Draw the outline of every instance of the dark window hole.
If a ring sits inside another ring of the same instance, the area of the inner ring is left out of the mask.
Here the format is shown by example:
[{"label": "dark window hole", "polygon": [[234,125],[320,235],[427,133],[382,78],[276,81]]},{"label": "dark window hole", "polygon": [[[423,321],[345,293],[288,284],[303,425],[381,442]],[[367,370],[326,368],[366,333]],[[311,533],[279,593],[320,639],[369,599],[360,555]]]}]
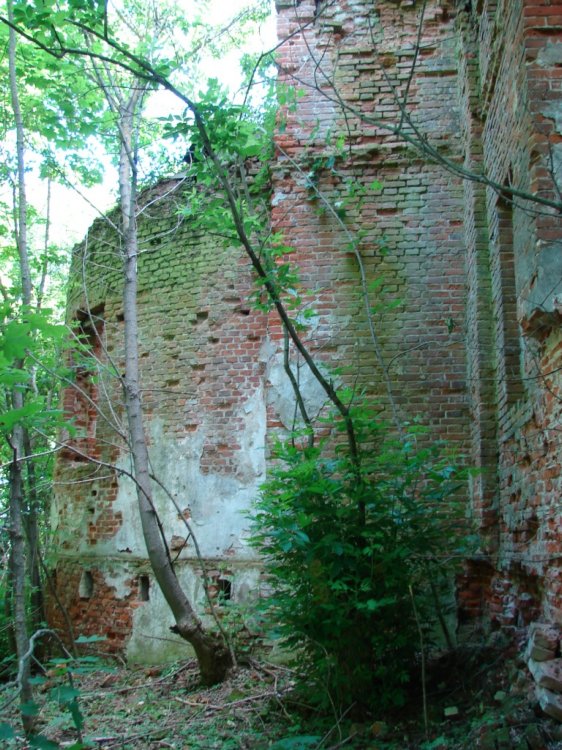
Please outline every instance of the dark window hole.
[{"label": "dark window hole", "polygon": [[232,592],[232,583],[229,579],[219,578],[216,582],[216,589],[217,587],[219,601],[226,601],[231,600]]},{"label": "dark window hole", "polygon": [[79,595],[81,599],[88,599],[92,598],[93,594],[94,586],[94,581],[92,573],[89,571],[83,571],[80,581],[79,586]]},{"label": "dark window hole", "polygon": [[139,588],[139,601],[149,601],[150,595],[150,580],[148,575],[141,575],[138,582]]}]

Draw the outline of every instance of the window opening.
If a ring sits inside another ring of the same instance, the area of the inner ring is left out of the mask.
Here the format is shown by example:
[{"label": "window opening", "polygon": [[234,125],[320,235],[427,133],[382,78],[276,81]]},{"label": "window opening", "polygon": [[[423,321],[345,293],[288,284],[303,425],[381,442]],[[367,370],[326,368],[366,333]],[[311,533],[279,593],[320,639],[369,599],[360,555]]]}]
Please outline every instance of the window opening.
[{"label": "window opening", "polygon": [[88,599],[92,598],[94,589],[94,580],[91,571],[83,571],[80,581],[79,586],[79,597],[82,599]]},{"label": "window opening", "polygon": [[149,601],[150,597],[150,580],[148,575],[141,575],[138,580],[139,594],[139,601]]},{"label": "window opening", "polygon": [[227,601],[231,600],[232,592],[232,583],[230,580],[223,578],[219,578],[216,582],[218,597],[219,602]]}]

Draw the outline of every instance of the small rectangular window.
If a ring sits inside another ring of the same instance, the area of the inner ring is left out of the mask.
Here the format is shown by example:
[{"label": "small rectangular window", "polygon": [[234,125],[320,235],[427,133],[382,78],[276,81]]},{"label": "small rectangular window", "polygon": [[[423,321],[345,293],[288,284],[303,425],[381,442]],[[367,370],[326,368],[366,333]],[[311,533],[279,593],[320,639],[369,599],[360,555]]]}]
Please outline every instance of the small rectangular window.
[{"label": "small rectangular window", "polygon": [[150,580],[148,575],[140,575],[138,581],[138,595],[140,601],[149,601],[150,597]]},{"label": "small rectangular window", "polygon": [[94,587],[94,580],[91,571],[83,571],[80,581],[79,586],[79,597],[82,599],[91,599],[93,595]]}]

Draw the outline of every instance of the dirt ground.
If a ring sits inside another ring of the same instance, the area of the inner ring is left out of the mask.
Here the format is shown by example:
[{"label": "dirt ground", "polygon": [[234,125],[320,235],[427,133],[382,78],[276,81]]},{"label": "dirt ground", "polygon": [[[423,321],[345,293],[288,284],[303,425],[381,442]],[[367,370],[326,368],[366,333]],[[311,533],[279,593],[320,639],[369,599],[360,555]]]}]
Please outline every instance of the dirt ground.
[{"label": "dirt ground", "polygon": [[[199,684],[197,666],[193,661],[162,668],[131,669],[90,656],[77,668],[73,664],[70,684],[67,664],[54,665],[46,674],[35,677],[37,731],[43,739],[25,740],[18,731],[17,701],[5,708],[0,720],[17,729],[14,737],[5,732],[0,747],[11,750],[95,747],[99,750],[211,750],[216,748],[227,750],[335,750],[340,747],[364,750],[562,750],[562,726],[540,714],[534,702],[529,677],[517,659],[505,660],[502,654],[489,651],[445,657],[428,666],[425,689],[425,711],[422,688],[413,682],[411,703],[390,717],[373,715],[355,721],[344,714],[319,714],[306,701],[306,690],[295,691],[295,673],[287,667],[256,661],[239,668],[221,685],[205,689]],[[5,705],[14,689],[6,685],[0,693],[0,705]]]}]

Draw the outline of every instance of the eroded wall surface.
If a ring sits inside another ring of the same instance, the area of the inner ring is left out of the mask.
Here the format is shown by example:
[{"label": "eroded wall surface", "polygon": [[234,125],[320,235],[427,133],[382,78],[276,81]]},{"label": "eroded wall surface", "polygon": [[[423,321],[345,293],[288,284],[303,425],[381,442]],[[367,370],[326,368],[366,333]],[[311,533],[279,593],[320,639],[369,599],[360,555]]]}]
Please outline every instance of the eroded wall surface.
[{"label": "eroded wall surface", "polygon": [[[461,157],[454,13],[450,3],[434,0],[427,3],[347,1],[334,3],[278,1],[279,37],[287,40],[278,51],[279,84],[288,99],[279,116],[273,172],[272,224],[295,249],[303,283],[313,292],[311,305],[319,314],[308,338],[312,351],[331,366],[349,365],[348,380],[380,399],[390,417],[392,399],[400,420],[419,418],[439,436],[462,444],[467,431],[463,337],[465,294],[462,182],[427,158],[427,151],[436,152],[438,159],[455,160]],[[373,311],[370,328],[365,312],[365,302]],[[361,284],[362,272],[367,280],[367,290]]]},{"label": "eroded wall surface", "polygon": [[[299,271],[304,343],[331,378],[379,400],[386,418],[417,419],[432,428],[432,435],[462,445],[468,432],[463,341],[465,309],[463,182],[427,158],[428,149],[440,159],[458,161],[462,155],[457,88],[457,53],[453,7],[440,0],[418,3],[353,1],[316,6],[316,2],[277,2],[280,46],[278,59],[281,101],[272,166],[271,222],[280,242],[294,249],[287,259]],[[171,181],[143,197],[148,204],[140,219],[139,304],[143,396],[153,467],[175,499],[157,491],[156,500],[172,553],[179,555],[178,571],[194,601],[204,610],[201,575],[182,517],[192,524],[217,586],[239,599],[259,594],[261,568],[246,540],[247,512],[264,478],[270,438],[291,427],[295,418],[294,396],[283,367],[283,335],[277,319],[251,309],[252,275],[240,250],[224,251],[209,239],[193,235],[188,221],[177,218],[182,192]],[[121,372],[123,317],[117,236],[101,221],[95,223],[76,254],[69,316],[80,321],[85,336],[104,364],[102,373],[77,372],[88,399],[66,390],[66,410],[75,414],[81,431],[58,463],[57,494],[53,515],[58,556],[57,589],[78,632],[108,634],[108,648],[127,651],[130,657],[156,660],[174,652],[171,619],[151,581],[124,444],[118,384],[111,371]],[[315,418],[327,414],[327,399],[292,346],[289,354],[310,414]],[[79,459],[80,448],[101,460],[98,467]],[[52,619],[64,630],[64,617],[53,607]],[[118,477],[105,464],[116,463],[122,472]]]},{"label": "eroded wall surface", "polygon": [[[152,471],[163,486],[155,489],[155,503],[178,574],[190,598],[204,613],[205,603],[201,572],[193,541],[185,522],[194,530],[215,593],[240,601],[260,595],[260,571],[254,551],[247,545],[248,510],[265,476],[266,376],[275,359],[268,344],[265,316],[249,307],[248,296],[254,286],[250,272],[238,248],[223,248],[222,243],[194,233],[192,223],[178,212],[186,201],[181,180],[168,180],[142,195],[144,206],[139,222],[139,339],[143,401]],[[139,661],[158,661],[185,653],[185,644],[168,631],[173,621],[151,574],[137,510],[130,455],[126,448],[126,429],[118,376],[123,372],[123,325],[121,260],[118,237],[105,220],[96,221],[75,254],[68,316],[81,326],[87,352],[95,353],[101,364],[75,359],[76,378],[86,396],[69,387],[63,395],[66,412],[75,416],[78,432],[66,437],[68,444],[58,461],[53,515],[57,591],[77,634],[107,636],[106,650],[119,650]],[[51,601],[51,620],[65,632],[68,626],[55,601]],[[81,453],[94,458],[98,464],[85,460]]]},{"label": "eroded wall surface", "polygon": [[[280,105],[271,170],[271,223],[280,243],[294,249],[285,259],[299,270],[304,343],[336,384],[347,384],[379,400],[384,416],[429,425],[431,439],[448,439],[477,470],[464,493],[467,511],[479,532],[480,544],[459,582],[460,619],[517,629],[538,618],[559,620],[562,589],[560,574],[560,431],[561,279],[559,210],[529,199],[559,200],[562,130],[562,20],[559,7],[546,0],[455,1],[451,0],[342,0],[338,3],[278,0]],[[260,564],[247,542],[247,513],[266,474],[270,438],[290,428],[295,418],[294,397],[283,366],[283,333],[275,316],[255,311],[248,301],[254,285],[248,263],[238,248],[225,249],[196,233],[178,216],[182,190],[171,180],[153,189],[141,218],[140,304],[143,393],[153,465],[174,498],[157,491],[157,503],[180,576],[193,600],[204,610],[201,573],[182,518],[193,524],[216,589],[242,600],[260,593]],[[118,241],[103,222],[96,222],[76,254],[70,312],[105,366],[97,376],[75,363],[86,398],[67,390],[64,403],[81,428],[58,464],[56,505],[57,591],[79,633],[107,633],[109,648],[126,651],[131,658],[157,661],[184,652],[168,631],[172,621],[152,582],[135,508],[116,379],[123,365]],[[326,415],[326,398],[293,348],[288,351],[311,415]],[[100,459],[97,467],[79,459],[81,449]],[[63,615],[53,606],[52,620],[65,628]],[[105,465],[118,464],[119,477]]]},{"label": "eroded wall surface", "polygon": [[483,473],[474,481],[473,506],[482,537],[481,556],[468,568],[468,590],[462,600],[463,612],[485,613],[494,625],[518,629],[536,618],[559,621],[562,590],[560,576],[560,404],[559,400],[560,336],[559,300],[562,289],[561,223],[559,209],[525,198],[560,201],[562,18],[562,9],[558,3],[522,0],[487,0],[480,9],[468,3],[459,19],[464,138],[467,144],[465,167],[487,178],[482,184],[465,182],[468,301],[468,352],[471,412],[473,416],[473,453]]},{"label": "eroded wall surface", "polygon": [[[484,2],[288,2],[279,1],[281,34],[291,38],[280,53],[281,80],[299,89],[295,107],[288,106],[277,137],[278,154],[274,174],[273,219],[314,267],[322,266],[322,285],[316,280],[317,297],[327,321],[317,332],[318,350],[329,349],[339,331],[347,331],[346,361],[353,361],[361,382],[389,404],[383,387],[385,366],[362,364],[371,346],[364,321],[350,306],[357,283],[346,233],[311,198],[317,186],[336,205],[345,193],[345,181],[357,180],[365,186],[364,201],[346,212],[347,227],[362,232],[361,255],[368,278],[383,278],[376,328],[399,415],[407,419],[419,417],[431,426],[433,436],[445,436],[466,450],[470,464],[477,469],[466,492],[467,508],[481,539],[458,590],[461,621],[482,618],[494,627],[517,629],[538,618],[560,620],[560,351],[562,269],[560,240],[562,19],[560,5],[546,0],[488,0]],[[341,352],[341,337],[333,347],[334,361]],[[394,309],[385,304],[390,299],[402,300]]]}]

